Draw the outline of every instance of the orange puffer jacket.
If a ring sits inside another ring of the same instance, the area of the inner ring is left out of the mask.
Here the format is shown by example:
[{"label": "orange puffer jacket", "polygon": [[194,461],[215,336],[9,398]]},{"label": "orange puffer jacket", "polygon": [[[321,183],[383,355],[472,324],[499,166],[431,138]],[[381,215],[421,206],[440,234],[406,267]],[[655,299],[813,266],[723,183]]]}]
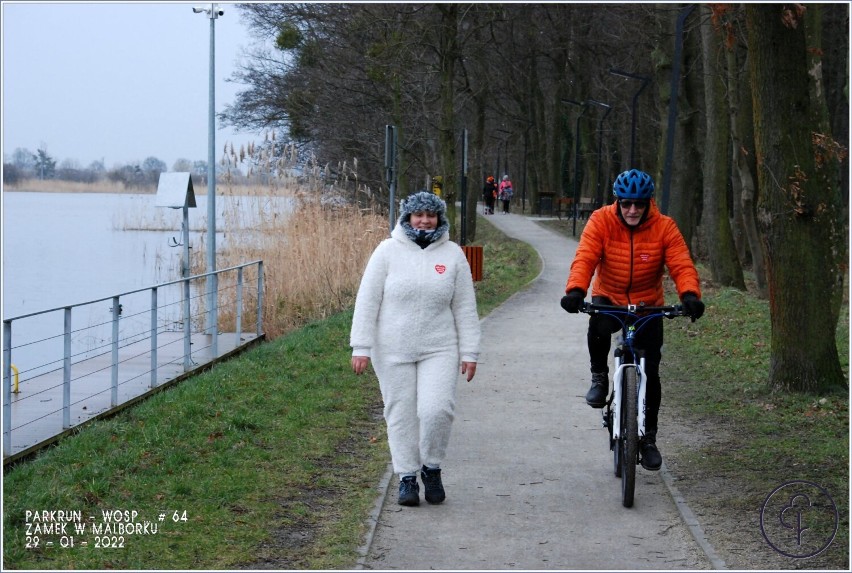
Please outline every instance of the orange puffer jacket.
[{"label": "orange puffer jacket", "polygon": [[646,219],[635,228],[628,227],[619,216],[617,203],[598,209],[592,213],[582,234],[566,286],[566,292],[576,288],[587,291],[596,269],[597,273],[592,291],[592,296],[606,296],[614,305],[641,304],[652,306],[664,305],[664,298],[662,278],[665,265],[675,283],[679,297],[690,292],[701,298],[699,278],[683,236],[672,218],[662,214],[652,199]]}]

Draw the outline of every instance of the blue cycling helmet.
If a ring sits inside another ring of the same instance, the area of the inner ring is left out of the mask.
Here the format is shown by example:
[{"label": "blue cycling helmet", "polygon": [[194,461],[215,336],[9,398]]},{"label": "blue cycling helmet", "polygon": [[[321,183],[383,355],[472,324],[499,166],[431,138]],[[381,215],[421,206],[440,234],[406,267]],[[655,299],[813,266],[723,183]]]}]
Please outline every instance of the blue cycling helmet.
[{"label": "blue cycling helmet", "polygon": [[648,174],[636,169],[632,169],[619,174],[613,185],[613,194],[619,199],[648,200],[653,197],[655,187],[652,179]]}]

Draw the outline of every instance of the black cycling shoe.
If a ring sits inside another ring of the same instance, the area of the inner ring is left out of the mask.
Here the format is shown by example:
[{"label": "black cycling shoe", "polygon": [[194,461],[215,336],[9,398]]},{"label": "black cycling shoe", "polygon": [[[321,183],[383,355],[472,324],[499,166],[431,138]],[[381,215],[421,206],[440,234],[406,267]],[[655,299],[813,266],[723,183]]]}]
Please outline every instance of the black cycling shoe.
[{"label": "black cycling shoe", "polygon": [[653,440],[646,437],[641,439],[639,445],[641,460],[641,464],[644,469],[652,471],[656,471],[660,469],[662,464],[662,458],[658,448]]},{"label": "black cycling shoe", "polygon": [[400,479],[399,490],[398,504],[405,506],[418,506],[420,501],[419,494],[419,486],[416,479],[416,476],[407,476]]},{"label": "black cycling shoe", "polygon": [[593,408],[603,408],[606,404],[608,389],[608,373],[592,373],[592,384],[585,397],[587,404]]},{"label": "black cycling shoe", "polygon": [[441,475],[441,468],[430,469],[424,465],[421,470],[421,478],[423,482],[425,490],[425,498],[428,503],[433,504],[439,504],[445,500],[445,491],[442,484]]}]

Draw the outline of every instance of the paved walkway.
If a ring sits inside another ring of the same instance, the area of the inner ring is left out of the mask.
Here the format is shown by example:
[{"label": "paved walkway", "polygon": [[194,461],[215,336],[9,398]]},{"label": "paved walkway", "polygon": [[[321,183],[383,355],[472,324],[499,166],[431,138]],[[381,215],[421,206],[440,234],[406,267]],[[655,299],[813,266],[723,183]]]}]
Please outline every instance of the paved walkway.
[{"label": "paved walkway", "polygon": [[588,357],[585,345],[586,315],[569,315],[558,306],[577,243],[537,224],[533,217],[495,215],[487,219],[507,234],[533,245],[543,260],[543,272],[528,288],[518,293],[482,320],[483,347],[475,379],[467,384],[460,377],[457,414],[447,458],[442,465],[447,501],[437,506],[402,507],[396,504],[398,481],[389,475],[387,492],[359,566],[366,569],[540,570],[545,569],[701,569],[720,568],[696,523],[691,523],[689,510],[666,486],[663,472],[650,472],[638,467],[634,507],[627,509],[621,506],[620,481],[614,477],[612,456],[599,411],[588,408],[583,398],[589,383]]}]

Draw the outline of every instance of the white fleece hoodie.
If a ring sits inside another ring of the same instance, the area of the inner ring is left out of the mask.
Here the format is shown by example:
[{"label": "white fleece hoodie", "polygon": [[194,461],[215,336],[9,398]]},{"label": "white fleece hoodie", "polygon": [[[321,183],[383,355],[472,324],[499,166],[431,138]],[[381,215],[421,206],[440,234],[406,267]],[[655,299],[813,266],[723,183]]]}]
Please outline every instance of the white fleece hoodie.
[{"label": "white fleece hoodie", "polygon": [[480,327],[470,267],[462,249],[445,234],[424,249],[407,237],[402,227],[397,223],[390,237],[378,245],[367,264],[356,299],[350,341],[354,356],[369,356],[374,360],[383,355],[393,355],[404,360],[417,360],[422,353],[457,347],[462,361],[477,363],[480,343]]}]

